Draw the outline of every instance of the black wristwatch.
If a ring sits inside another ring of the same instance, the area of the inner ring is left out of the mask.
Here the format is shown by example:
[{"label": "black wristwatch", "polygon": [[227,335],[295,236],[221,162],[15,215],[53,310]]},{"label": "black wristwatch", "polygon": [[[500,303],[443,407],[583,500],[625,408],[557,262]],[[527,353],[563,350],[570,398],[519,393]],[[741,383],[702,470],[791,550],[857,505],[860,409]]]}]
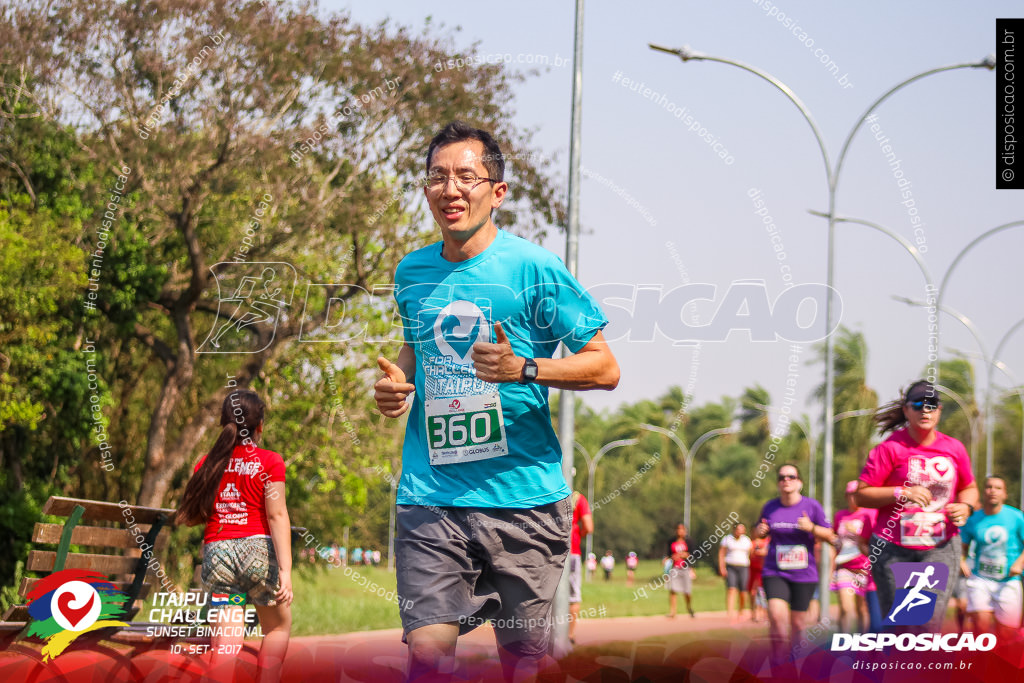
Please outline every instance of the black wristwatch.
[{"label": "black wristwatch", "polygon": [[538,373],[538,367],[535,360],[532,358],[526,358],[524,364],[519,382],[521,384],[528,384],[536,381]]}]

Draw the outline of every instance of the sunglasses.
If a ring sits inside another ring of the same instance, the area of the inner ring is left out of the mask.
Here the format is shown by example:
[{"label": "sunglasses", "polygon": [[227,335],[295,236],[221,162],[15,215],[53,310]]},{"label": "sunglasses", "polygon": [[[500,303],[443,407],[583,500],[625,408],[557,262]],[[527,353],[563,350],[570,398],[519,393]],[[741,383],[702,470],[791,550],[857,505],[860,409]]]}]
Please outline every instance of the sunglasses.
[{"label": "sunglasses", "polygon": [[929,410],[929,411],[937,409],[941,405],[938,401],[932,400],[917,400],[919,401],[908,402],[907,405],[916,411]]},{"label": "sunglasses", "polygon": [[778,477],[778,481],[795,480],[799,479],[799,475],[785,474],[779,474]]}]

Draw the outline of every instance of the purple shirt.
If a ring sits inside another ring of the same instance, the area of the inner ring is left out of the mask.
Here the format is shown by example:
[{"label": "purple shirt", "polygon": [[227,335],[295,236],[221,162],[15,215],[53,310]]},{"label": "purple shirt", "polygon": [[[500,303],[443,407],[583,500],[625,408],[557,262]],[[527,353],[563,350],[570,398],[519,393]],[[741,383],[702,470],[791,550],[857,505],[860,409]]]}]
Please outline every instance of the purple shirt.
[{"label": "purple shirt", "polygon": [[769,551],[765,559],[762,576],[777,576],[795,582],[810,583],[818,580],[817,566],[813,551],[815,542],[812,533],[799,530],[797,522],[804,512],[816,526],[831,528],[820,504],[816,500],[803,496],[800,501],[789,507],[783,506],[778,498],[769,501],[763,506],[759,519],[765,519],[770,527],[770,540]]}]

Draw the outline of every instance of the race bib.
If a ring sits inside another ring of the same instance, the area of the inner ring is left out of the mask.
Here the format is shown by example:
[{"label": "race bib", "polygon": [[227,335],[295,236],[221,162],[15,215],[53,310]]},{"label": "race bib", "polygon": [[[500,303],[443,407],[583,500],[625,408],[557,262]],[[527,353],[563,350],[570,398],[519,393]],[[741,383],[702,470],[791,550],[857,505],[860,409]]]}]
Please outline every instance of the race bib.
[{"label": "race bib", "polygon": [[422,343],[424,379],[424,412],[426,437],[430,465],[435,466],[476,461],[507,455],[509,451],[503,422],[501,400],[497,385],[478,379],[475,375],[472,362],[472,348],[475,343],[488,341],[491,327],[482,310],[469,300],[455,300],[440,310],[431,329],[434,338]]},{"label": "race bib", "polygon": [[796,570],[808,568],[808,551],[806,546],[802,545],[779,545],[776,549],[776,563],[779,570]]},{"label": "race bib", "polygon": [[990,579],[1001,580],[1007,577],[1007,567],[1005,561],[988,561],[983,559],[978,561],[978,564],[976,572],[979,576]]},{"label": "race bib", "polygon": [[509,452],[502,417],[501,403],[499,393],[495,392],[452,398],[426,400],[424,406],[430,464],[434,466],[476,461],[502,456]]},{"label": "race bib", "polygon": [[945,513],[937,512],[903,513],[900,518],[900,530],[901,546],[936,546],[941,541],[945,539],[946,531]]}]

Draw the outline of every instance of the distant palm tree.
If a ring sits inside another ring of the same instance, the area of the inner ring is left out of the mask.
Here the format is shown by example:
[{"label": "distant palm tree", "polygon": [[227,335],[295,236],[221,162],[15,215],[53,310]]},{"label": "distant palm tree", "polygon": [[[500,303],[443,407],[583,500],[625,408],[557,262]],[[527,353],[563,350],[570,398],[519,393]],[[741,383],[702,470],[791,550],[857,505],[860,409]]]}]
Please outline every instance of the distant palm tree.
[{"label": "distant palm tree", "polygon": [[[867,385],[866,376],[868,350],[864,334],[840,325],[834,347],[834,396],[833,407],[835,415],[878,407],[878,393]],[[838,420],[835,425],[833,447],[837,468],[834,480],[838,492],[847,481],[857,476],[865,461],[875,437],[875,426],[870,415]],[[824,404],[825,386],[821,384],[815,388],[814,396]],[[818,344],[816,348],[818,362],[824,362],[824,344]]]},{"label": "distant palm tree", "polygon": [[764,408],[771,405],[770,393],[759,384],[745,389],[740,399],[740,405],[738,416],[741,423],[739,438],[741,443],[760,449],[764,447],[771,431],[771,426],[768,411]]}]

